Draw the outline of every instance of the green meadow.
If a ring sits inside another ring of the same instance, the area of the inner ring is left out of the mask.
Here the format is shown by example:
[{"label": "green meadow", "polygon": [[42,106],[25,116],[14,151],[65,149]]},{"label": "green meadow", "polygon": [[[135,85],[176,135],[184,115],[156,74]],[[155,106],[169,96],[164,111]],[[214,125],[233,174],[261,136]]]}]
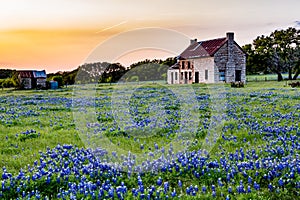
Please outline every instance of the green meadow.
[{"label": "green meadow", "polygon": [[[160,83],[140,83],[133,86],[109,84],[97,85],[95,91],[90,85],[84,88],[72,86],[56,90],[16,90],[8,89],[0,90],[0,167],[5,169],[13,177],[18,175],[21,168],[30,178],[33,173],[26,171],[29,166],[34,166],[35,161],[39,163],[44,152],[50,151],[60,145],[71,145],[75,148],[92,149],[102,148],[108,150],[108,158],[113,153],[126,155],[129,151],[142,160],[144,156],[153,153],[153,158],[159,158],[159,151],[163,146],[166,152],[171,148],[175,161],[170,163],[167,168],[158,168],[152,171],[133,172],[131,177],[125,175],[118,177],[118,181],[110,187],[116,188],[123,180],[129,190],[120,198],[116,192],[111,196],[108,190],[103,193],[103,198],[135,199],[145,198],[153,185],[161,190],[160,199],[170,198],[195,199],[203,198],[236,199],[271,199],[275,198],[292,199],[299,195],[300,179],[299,141],[300,131],[299,123],[300,95],[299,88],[290,88],[284,82],[249,82],[242,88],[232,88],[228,85],[216,85],[195,84],[187,86],[179,85],[170,86]],[[21,186],[27,195],[30,188],[40,192],[40,198],[70,199],[69,193],[63,198],[63,191],[68,191],[68,181],[78,183],[82,180],[71,178],[65,182],[55,183],[54,191],[46,191],[33,181],[29,181],[27,186]],[[187,158],[185,165],[175,154],[181,152],[185,146],[184,152],[197,152],[203,150],[198,164],[194,164],[193,156]],[[9,189],[1,189],[2,198],[24,198],[21,192],[13,191],[21,181],[14,180],[16,185],[12,185]],[[79,199],[93,199],[92,193],[82,195],[79,191],[73,195]],[[143,179],[144,192],[133,190],[139,188],[138,175]],[[184,146],[178,138],[180,134],[188,137]],[[97,179],[90,175],[85,175],[88,180],[95,183]],[[4,178],[5,171],[0,171],[3,181],[9,181]],[[54,171],[51,176],[51,180],[58,176]],[[277,169],[280,163],[284,166],[281,170]],[[164,182],[168,182],[168,189],[164,188]],[[156,183],[161,177],[162,185]],[[100,186],[93,191],[98,194]],[[36,193],[29,198],[37,198]],[[179,179],[184,186],[178,185]],[[42,178],[36,182],[46,181]],[[282,178],[284,184],[279,183]],[[254,181],[261,187],[254,185]],[[218,163],[215,167],[213,163]]]}]

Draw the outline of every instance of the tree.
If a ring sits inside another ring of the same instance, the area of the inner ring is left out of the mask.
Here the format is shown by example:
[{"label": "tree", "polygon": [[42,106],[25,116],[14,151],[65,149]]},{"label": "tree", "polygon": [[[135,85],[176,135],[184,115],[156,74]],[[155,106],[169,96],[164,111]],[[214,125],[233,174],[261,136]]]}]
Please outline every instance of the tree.
[{"label": "tree", "polygon": [[161,64],[166,65],[170,67],[176,63],[177,62],[176,57],[170,57],[165,60],[161,62],[163,63]]},{"label": "tree", "polygon": [[12,73],[12,77],[11,80],[13,84],[14,87],[16,88],[20,88],[21,86],[20,81],[18,77],[18,73],[19,74],[17,71],[13,71]]},{"label": "tree", "polygon": [[[293,28],[289,28],[285,30],[276,30],[268,36],[258,36],[253,42],[253,46],[245,45],[244,50],[249,52],[247,63],[249,63],[253,66],[263,66],[265,69],[265,71],[269,71],[278,74],[278,81],[283,80],[282,73],[287,71],[289,74],[289,79],[297,78],[299,69],[299,56],[300,34],[300,30]],[[291,77],[294,72],[296,76]]]},{"label": "tree", "polygon": [[298,50],[299,50],[300,40],[300,30],[298,30],[294,28],[288,28],[287,30],[275,31],[271,34],[271,38],[274,38],[275,42],[273,45],[273,47],[278,53],[279,58],[279,62],[282,62],[283,67],[288,71],[289,75],[289,80],[293,79],[292,78],[292,74],[295,70],[296,63],[299,62],[296,60],[299,60],[299,56],[296,55]]},{"label": "tree", "polygon": [[0,79],[4,79],[12,77],[13,73],[17,72],[15,71],[17,70],[5,69],[0,69]]},{"label": "tree", "polygon": [[62,87],[64,85],[62,76],[54,76],[52,80],[55,81],[59,82],[58,83],[58,87]]},{"label": "tree", "polygon": [[292,56],[294,61],[294,73],[293,80],[296,80],[300,73],[300,46],[297,46],[295,49],[295,50]]},{"label": "tree", "polygon": [[125,74],[126,70],[126,68],[119,63],[112,63],[114,64],[109,64],[105,69],[99,80],[99,82],[103,82],[108,83],[116,82]]},{"label": "tree", "polygon": [[258,74],[262,72],[265,74],[271,73],[270,72],[263,62],[260,61],[260,58],[258,54],[256,54],[254,48],[252,44],[246,44],[248,45],[244,45],[242,48],[247,55],[246,63],[247,69],[247,74],[249,75],[254,74]]}]

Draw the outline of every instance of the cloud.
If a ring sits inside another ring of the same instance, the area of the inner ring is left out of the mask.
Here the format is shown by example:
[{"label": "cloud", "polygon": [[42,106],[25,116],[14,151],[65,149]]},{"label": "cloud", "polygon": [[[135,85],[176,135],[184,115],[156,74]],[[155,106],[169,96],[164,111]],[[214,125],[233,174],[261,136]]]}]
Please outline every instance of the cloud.
[{"label": "cloud", "polygon": [[300,27],[300,21],[295,21],[294,24],[295,22],[295,27]]},{"label": "cloud", "polygon": [[119,23],[106,28],[96,32],[96,33],[100,33],[106,31],[110,29],[112,29],[123,24],[127,23],[127,21],[123,21]]}]

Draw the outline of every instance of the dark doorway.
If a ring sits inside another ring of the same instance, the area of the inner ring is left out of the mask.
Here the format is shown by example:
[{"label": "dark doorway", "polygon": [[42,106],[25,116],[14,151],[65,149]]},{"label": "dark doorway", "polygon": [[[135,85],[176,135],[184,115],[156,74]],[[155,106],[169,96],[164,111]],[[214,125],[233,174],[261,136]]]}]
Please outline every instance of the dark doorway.
[{"label": "dark doorway", "polygon": [[173,77],[174,78],[173,76],[173,72],[171,72],[171,84],[175,84],[174,83],[173,79],[174,81]]},{"label": "dark doorway", "polygon": [[241,70],[236,70],[235,73],[235,80],[236,82],[241,81]]},{"label": "dark doorway", "polygon": [[195,83],[199,83],[199,72],[195,72]]}]

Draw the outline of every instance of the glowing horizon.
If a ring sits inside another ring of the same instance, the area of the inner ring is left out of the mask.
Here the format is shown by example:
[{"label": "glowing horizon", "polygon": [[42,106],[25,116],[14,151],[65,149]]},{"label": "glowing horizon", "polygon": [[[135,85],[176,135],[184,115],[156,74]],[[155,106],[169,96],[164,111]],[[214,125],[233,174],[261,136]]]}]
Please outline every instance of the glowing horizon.
[{"label": "glowing horizon", "polygon": [[[48,72],[67,71],[74,69],[84,63],[89,54],[100,44],[110,38],[123,32],[139,28],[154,27],[171,29],[184,34],[191,38],[203,40],[219,37],[224,37],[226,32],[231,31],[235,32],[235,40],[241,45],[251,43],[258,35],[268,34],[276,29],[284,29],[290,26],[296,27],[300,17],[298,10],[300,2],[295,0],[288,0],[284,2],[273,0],[244,2],[233,0],[227,1],[215,0],[210,2],[194,0],[188,2],[167,0],[162,2],[155,0],[151,2],[134,0],[124,3],[120,0],[84,0],[67,0],[61,1],[29,0],[25,1],[13,0],[1,2],[0,16],[3,21],[0,25],[0,68],[15,69],[44,69]],[[162,52],[145,50],[122,56],[118,61],[122,64],[129,65],[131,61],[135,62],[143,58],[154,59],[164,58],[168,55]]]}]

